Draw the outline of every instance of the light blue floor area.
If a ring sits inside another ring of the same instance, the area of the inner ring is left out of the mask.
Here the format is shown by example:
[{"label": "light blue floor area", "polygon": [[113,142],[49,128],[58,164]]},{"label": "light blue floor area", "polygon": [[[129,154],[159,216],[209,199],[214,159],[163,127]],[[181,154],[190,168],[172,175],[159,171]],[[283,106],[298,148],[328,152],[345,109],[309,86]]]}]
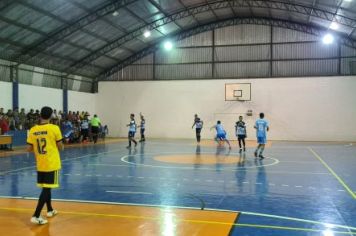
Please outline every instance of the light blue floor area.
[{"label": "light blue floor area", "polygon": [[[65,199],[157,205],[161,205],[232,210],[242,212],[237,222],[237,226],[232,229],[231,235],[332,235],[321,231],[329,229],[354,235],[356,230],[341,227],[343,226],[356,227],[356,201],[345,187],[345,185],[352,191],[356,189],[356,147],[341,143],[336,144],[277,142],[265,150],[266,159],[261,161],[254,158],[252,148],[248,148],[245,156],[238,153],[236,147],[230,153],[228,148],[197,146],[191,140],[151,140],[128,151],[126,141],[110,144],[91,145],[75,148],[67,148],[62,154],[63,166],[60,179],[61,188],[52,192],[52,197],[56,199]],[[35,162],[32,154],[0,158],[0,196],[38,197],[40,191],[36,186]],[[194,164],[175,164],[156,161],[154,157],[162,155],[178,155],[181,154],[195,154],[197,159]],[[199,158],[205,154],[212,154],[219,158],[240,158],[246,161],[234,164],[203,165]],[[339,179],[314,155],[313,150],[335,173]],[[333,227],[320,223],[327,223],[339,225]],[[288,228],[278,229],[269,226],[280,226]],[[285,217],[297,218],[291,220]],[[340,178],[344,184],[340,184]]]}]

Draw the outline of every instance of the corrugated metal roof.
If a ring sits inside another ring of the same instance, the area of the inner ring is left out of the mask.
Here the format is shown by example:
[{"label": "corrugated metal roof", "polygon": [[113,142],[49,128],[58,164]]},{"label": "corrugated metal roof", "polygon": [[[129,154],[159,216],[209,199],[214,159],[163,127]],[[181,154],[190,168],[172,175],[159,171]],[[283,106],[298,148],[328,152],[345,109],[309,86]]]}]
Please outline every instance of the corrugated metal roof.
[{"label": "corrugated metal roof", "polygon": [[[267,1],[257,0],[125,0],[118,1],[110,0],[58,0],[54,1],[42,0],[20,0],[16,1],[8,1],[6,5],[0,5],[0,58],[22,63],[31,63],[36,66],[49,68],[72,74],[82,74],[86,76],[95,77],[111,68],[114,61],[124,61],[130,56],[168,36],[195,27],[233,17],[264,17],[301,23],[313,26],[319,26],[329,29],[333,21],[338,27],[335,31],[349,38],[356,39],[356,1],[325,0],[321,1],[299,0],[290,1],[286,0]],[[253,39],[254,30],[265,30],[265,38],[256,38],[250,43],[263,43],[268,42],[268,27],[263,26],[257,27],[241,26],[241,31],[233,32],[224,31],[223,35],[216,29],[217,45],[220,37],[229,37],[230,41],[224,43],[239,44],[244,36]],[[274,33],[275,41],[293,39],[297,36]],[[152,37],[148,38],[143,37],[142,32],[146,29],[152,30]],[[90,71],[82,69],[97,64],[101,66]],[[102,50],[109,45],[114,45],[108,49]],[[191,42],[182,42],[182,46]]]}]

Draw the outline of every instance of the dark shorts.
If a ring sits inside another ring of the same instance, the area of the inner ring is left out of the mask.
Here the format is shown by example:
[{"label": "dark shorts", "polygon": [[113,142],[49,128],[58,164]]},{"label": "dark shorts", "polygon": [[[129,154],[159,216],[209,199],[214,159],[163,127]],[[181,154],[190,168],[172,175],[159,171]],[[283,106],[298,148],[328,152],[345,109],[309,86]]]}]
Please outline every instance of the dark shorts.
[{"label": "dark shorts", "polygon": [[89,135],[89,130],[87,129],[82,129],[81,131],[81,135],[85,137],[88,137]]},{"label": "dark shorts", "polygon": [[43,188],[58,188],[59,186],[59,170],[55,170],[57,171],[46,172],[42,172],[38,171],[37,174],[37,186]]},{"label": "dark shorts", "polygon": [[99,132],[99,127],[95,126],[92,126],[91,128],[91,132],[94,134],[98,134]]},{"label": "dark shorts", "polygon": [[246,137],[246,135],[237,135],[237,138],[241,140],[241,139],[245,139]]},{"label": "dark shorts", "polygon": [[143,135],[145,131],[145,129],[140,129],[140,134]]},{"label": "dark shorts", "polygon": [[133,138],[135,136],[135,132],[131,131],[128,132],[128,137],[131,138]]},{"label": "dark shorts", "polygon": [[196,134],[200,134],[202,129],[203,128],[196,128]]}]

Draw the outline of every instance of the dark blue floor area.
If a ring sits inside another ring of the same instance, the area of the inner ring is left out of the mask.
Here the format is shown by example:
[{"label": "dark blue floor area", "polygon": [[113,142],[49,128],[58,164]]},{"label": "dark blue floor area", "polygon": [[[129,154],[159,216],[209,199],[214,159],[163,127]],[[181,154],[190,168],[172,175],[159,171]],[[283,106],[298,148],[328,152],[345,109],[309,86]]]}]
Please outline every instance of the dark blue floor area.
[{"label": "dark blue floor area", "polygon": [[[135,149],[127,150],[124,142],[66,149],[62,154],[61,188],[52,192],[53,198],[62,199],[176,206],[230,210],[242,212],[236,227],[232,230],[232,235],[323,235],[323,231],[329,228],[333,231],[348,232],[353,231],[356,226],[356,201],[335,176],[312,154],[311,147],[350,189],[356,189],[355,177],[356,157],[356,147],[341,144],[293,143],[275,143],[264,152],[268,158],[262,161],[254,159],[252,148],[248,148],[245,156],[238,153],[236,147],[232,151],[219,147],[198,147],[190,140],[154,140],[140,145]],[[35,186],[36,176],[33,154],[24,154],[0,159],[0,196],[38,197],[40,190]],[[153,158],[162,155],[196,154],[195,164],[168,163],[157,161]],[[205,165],[201,159],[206,154],[212,154],[219,158],[238,158],[241,162],[233,164],[221,164]],[[327,223],[339,225],[333,227],[321,223]],[[278,229],[272,226],[286,227]]]}]

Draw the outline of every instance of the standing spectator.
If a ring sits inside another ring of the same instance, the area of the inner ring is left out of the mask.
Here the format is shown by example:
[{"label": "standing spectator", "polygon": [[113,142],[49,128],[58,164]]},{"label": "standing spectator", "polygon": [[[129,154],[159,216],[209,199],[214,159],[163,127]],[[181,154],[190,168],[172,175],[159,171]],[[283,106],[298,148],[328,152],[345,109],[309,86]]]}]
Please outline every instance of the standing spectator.
[{"label": "standing spectator", "polygon": [[[0,123],[1,135],[5,135],[10,130],[9,127],[8,119],[6,115],[0,115]],[[0,149],[2,150],[6,150],[8,149],[7,145],[0,145]]]},{"label": "standing spectator", "polygon": [[61,161],[59,151],[63,150],[62,137],[59,127],[49,123],[53,110],[49,107],[43,107],[41,110],[41,124],[33,127],[30,131],[27,140],[28,145],[27,150],[30,152],[34,152],[36,158],[37,174],[37,186],[41,187],[42,191],[40,195],[36,209],[31,219],[31,223],[42,225],[49,222],[41,217],[41,211],[46,203],[47,209],[47,217],[54,217],[58,212],[52,208],[51,201],[51,188],[59,188],[59,171],[61,168]]},{"label": "standing spectator", "polygon": [[54,109],[53,112],[51,119],[52,119],[52,123],[56,125],[59,125],[59,120],[58,115],[56,109]]},{"label": "standing spectator", "polygon": [[86,114],[83,110],[80,115],[80,120],[84,120]]},{"label": "standing spectator", "polygon": [[15,122],[13,112],[11,109],[8,109],[8,112],[6,113],[7,119],[9,126],[10,130],[15,130]]},{"label": "standing spectator", "polygon": [[0,108],[0,116],[3,116],[4,114],[4,108]]},{"label": "standing spectator", "polygon": [[84,118],[81,122],[81,132],[82,142],[86,142],[88,141],[89,133],[89,120],[86,118]]},{"label": "standing spectator", "polygon": [[101,123],[100,119],[98,118],[96,114],[95,114],[93,118],[92,118],[90,122],[91,126],[91,130],[93,138],[94,144],[96,143],[98,138],[99,130]]},{"label": "standing spectator", "polygon": [[20,126],[20,130],[25,130],[26,128],[26,117],[25,110],[26,109],[22,108],[19,114]]},{"label": "standing spectator", "polygon": [[66,118],[71,121],[73,121],[73,116],[72,111],[69,111]]},{"label": "standing spectator", "polygon": [[59,126],[61,124],[62,120],[64,120],[65,119],[63,114],[62,111],[60,111],[58,112]]},{"label": "standing spectator", "polygon": [[34,121],[34,117],[35,119],[34,114],[34,110],[32,109],[30,109],[30,111],[27,115],[27,123],[26,128],[28,129],[32,128],[35,122]]},{"label": "standing spectator", "polygon": [[34,118],[35,124],[33,125],[36,125],[40,123],[40,114],[39,110],[36,110],[35,115],[34,113]]},{"label": "standing spectator", "polygon": [[20,130],[20,125],[19,112],[17,107],[16,107],[13,112],[13,116],[15,127],[16,130]]}]

